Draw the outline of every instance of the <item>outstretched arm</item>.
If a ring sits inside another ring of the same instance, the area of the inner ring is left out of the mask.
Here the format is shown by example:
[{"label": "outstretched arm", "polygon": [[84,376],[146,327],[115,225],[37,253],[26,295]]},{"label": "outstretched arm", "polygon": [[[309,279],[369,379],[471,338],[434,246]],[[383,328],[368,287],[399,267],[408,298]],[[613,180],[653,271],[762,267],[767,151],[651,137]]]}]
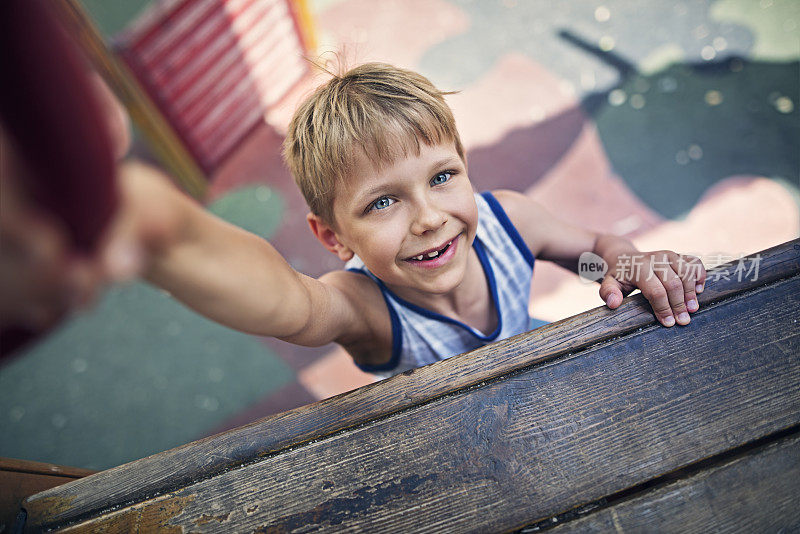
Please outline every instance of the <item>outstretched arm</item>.
[{"label": "outstretched arm", "polygon": [[640,252],[629,240],[609,234],[599,234],[564,222],[546,211],[541,205],[522,194],[511,191],[495,191],[495,195],[535,256],[542,259],[552,261],[577,273],[579,258],[588,251],[601,257],[608,269],[600,284],[600,296],[610,309],[615,309],[620,305],[623,297],[638,288],[649,302],[658,320],[665,326],[690,323],[689,313],[698,311],[697,293],[702,292],[706,274],[702,264],[698,258],[691,256],[683,256],[671,251]]},{"label": "outstretched arm", "polygon": [[132,240],[145,244],[142,270],[147,280],[168,291],[176,298],[200,313],[227,326],[249,333],[276,337],[305,345],[320,345],[352,335],[362,324],[351,298],[335,284],[325,283],[296,272],[267,241],[212,215],[173,187],[159,171],[139,163],[127,163],[121,169],[121,184],[127,213],[119,222],[118,233],[132,235]]}]

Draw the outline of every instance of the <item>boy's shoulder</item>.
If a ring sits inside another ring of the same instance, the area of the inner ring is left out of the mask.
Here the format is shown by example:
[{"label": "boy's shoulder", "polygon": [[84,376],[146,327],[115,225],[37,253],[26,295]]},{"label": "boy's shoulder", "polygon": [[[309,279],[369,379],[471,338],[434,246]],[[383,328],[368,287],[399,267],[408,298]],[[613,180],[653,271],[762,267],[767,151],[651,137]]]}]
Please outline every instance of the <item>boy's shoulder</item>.
[{"label": "boy's shoulder", "polygon": [[541,221],[542,213],[538,204],[526,195],[513,190],[501,189],[489,191],[500,206],[507,217],[517,231],[534,254],[536,254],[535,245],[538,237],[535,229]]},{"label": "boy's shoulder", "polygon": [[506,189],[489,190],[489,192],[498,202],[509,217],[513,220],[512,216],[520,216],[528,210],[533,201],[527,196],[519,192]]},{"label": "boy's shoulder", "polygon": [[534,256],[538,257],[544,246],[559,233],[559,225],[555,224],[556,220],[541,204],[527,195],[513,190],[501,189],[491,191],[491,193]]},{"label": "boy's shoulder", "polygon": [[366,304],[370,304],[374,301],[378,302],[382,302],[382,296],[380,288],[376,282],[365,273],[356,270],[346,269],[339,269],[331,271],[320,276],[319,280],[342,291],[348,297],[359,297],[359,301],[363,300]]}]

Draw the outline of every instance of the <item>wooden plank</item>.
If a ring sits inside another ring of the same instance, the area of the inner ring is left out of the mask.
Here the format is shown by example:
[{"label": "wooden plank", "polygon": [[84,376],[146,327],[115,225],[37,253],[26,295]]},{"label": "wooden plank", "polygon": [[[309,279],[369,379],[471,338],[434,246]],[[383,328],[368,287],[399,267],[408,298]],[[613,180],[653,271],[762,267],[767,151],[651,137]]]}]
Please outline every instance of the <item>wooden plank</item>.
[{"label": "wooden plank", "polygon": [[0,470],[0,533],[12,532],[21,508],[22,501],[29,496],[66,483],[73,479],[66,477]]},{"label": "wooden plank", "polygon": [[310,443],[66,529],[79,532],[157,524],[194,531],[338,531],[350,529],[374,531],[499,531],[516,528],[632,487],[692,463],[800,424],[800,332],[795,325],[800,312],[800,279],[799,275],[698,311],[691,325],[681,329],[651,327],[595,346],[579,354],[564,357]]},{"label": "wooden plank", "polygon": [[524,529],[523,532],[541,532],[546,530],[553,534],[607,532],[644,532],[656,529],[661,533],[702,534],[709,532],[800,532],[800,507],[797,500],[800,495],[800,439],[795,435],[724,464],[704,471],[685,480],[681,480],[575,520],[564,523],[553,528]]},{"label": "wooden plank", "polygon": [[15,472],[72,478],[81,478],[96,473],[97,471],[88,469],[58,465],[49,463],[9,458],[2,457],[0,460],[0,471]]},{"label": "wooden plank", "polygon": [[54,464],[7,458],[0,458],[0,533],[11,532],[24,499],[31,495],[66,483],[77,478],[87,476],[96,472],[86,469],[62,466]]},{"label": "wooden plank", "polygon": [[[348,393],[266,418],[258,422],[97,474],[91,477],[29,498],[27,507],[32,525],[43,525],[63,523],[113,507],[142,501],[155,495],[165,493],[234,468],[258,458],[276,454],[307,442],[325,437],[458,392],[504,375],[509,375],[655,324],[655,320],[642,296],[627,297],[617,311],[599,308],[469,353],[411,371]],[[782,279],[800,271],[800,240],[796,240],[760,253],[761,262],[758,280],[711,280],[699,298],[702,307],[707,309],[712,302],[729,298],[743,291]],[[660,335],[679,337],[683,329],[663,330]],[[701,312],[688,328],[694,331],[705,310]]]}]

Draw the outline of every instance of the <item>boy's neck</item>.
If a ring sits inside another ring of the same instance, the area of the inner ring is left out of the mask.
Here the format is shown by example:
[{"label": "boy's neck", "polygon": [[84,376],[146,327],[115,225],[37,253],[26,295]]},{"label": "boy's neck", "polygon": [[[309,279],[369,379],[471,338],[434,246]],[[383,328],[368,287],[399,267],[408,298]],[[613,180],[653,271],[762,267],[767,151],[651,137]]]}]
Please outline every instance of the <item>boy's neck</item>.
[{"label": "boy's neck", "polygon": [[471,247],[463,280],[450,292],[443,294],[436,294],[411,290],[404,288],[389,288],[399,297],[409,302],[425,309],[464,323],[477,329],[485,334],[493,331],[497,325],[497,315],[484,269],[474,248]]}]

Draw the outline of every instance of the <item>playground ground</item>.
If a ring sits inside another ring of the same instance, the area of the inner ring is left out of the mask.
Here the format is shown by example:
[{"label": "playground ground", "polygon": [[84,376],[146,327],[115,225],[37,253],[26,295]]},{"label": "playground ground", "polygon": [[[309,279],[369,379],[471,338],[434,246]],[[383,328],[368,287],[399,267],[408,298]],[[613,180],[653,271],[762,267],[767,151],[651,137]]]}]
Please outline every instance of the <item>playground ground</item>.
[{"label": "playground ground", "polygon": [[[700,256],[708,267],[800,236],[800,4],[791,0],[731,0],[674,2],[607,0],[554,4],[543,0],[384,0],[318,0],[312,3],[322,50],[334,51],[348,66],[376,59],[419,70],[443,89],[459,91],[449,98],[468,153],[469,172],[477,190],[508,188],[523,191],[568,221],[631,238],[640,249],[671,249]],[[373,379],[355,369],[346,354],[333,346],[310,350],[239,334],[202,319],[149,286],[137,283],[109,290],[93,311],[73,319],[0,370],[0,455],[101,470],[367,384]],[[269,239],[298,270],[315,275],[340,267],[337,259],[318,244],[306,228],[304,205],[279,157],[280,141],[295,105],[323,78],[317,75],[295,89],[212,178],[208,209]],[[600,305],[596,286],[582,284],[575,276],[543,262],[536,264],[531,313],[551,322]]]}]

